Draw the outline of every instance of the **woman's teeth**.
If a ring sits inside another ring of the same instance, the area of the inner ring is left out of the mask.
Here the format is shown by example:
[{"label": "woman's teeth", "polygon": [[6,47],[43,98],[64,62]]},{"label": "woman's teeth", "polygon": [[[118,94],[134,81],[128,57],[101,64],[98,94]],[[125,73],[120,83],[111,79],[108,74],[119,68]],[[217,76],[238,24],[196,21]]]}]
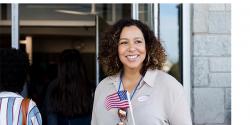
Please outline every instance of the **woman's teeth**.
[{"label": "woman's teeth", "polygon": [[132,55],[134,56],[127,56],[128,59],[134,59],[138,56],[136,55]]}]

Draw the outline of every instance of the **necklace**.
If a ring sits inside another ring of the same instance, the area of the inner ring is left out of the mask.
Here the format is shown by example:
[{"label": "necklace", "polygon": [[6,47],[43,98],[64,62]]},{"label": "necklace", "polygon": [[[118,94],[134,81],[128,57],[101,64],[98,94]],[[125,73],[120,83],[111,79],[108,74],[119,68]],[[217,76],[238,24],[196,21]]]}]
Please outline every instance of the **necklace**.
[{"label": "necklace", "polygon": [[[118,124],[120,125],[120,123],[123,125],[125,125],[125,123],[127,120],[127,113],[128,115],[127,111],[128,113],[127,109],[118,109],[118,115],[120,119],[120,122]],[[140,83],[144,76],[145,75],[142,75],[134,90],[133,91],[132,96],[131,94],[130,99],[131,101]],[[119,93],[121,85],[122,83],[122,73],[123,75],[122,71],[120,75],[120,79],[118,91]],[[129,98],[128,96],[127,98]]]},{"label": "necklace", "polygon": [[[131,101],[140,83],[144,76],[143,74],[136,86],[134,90],[133,91],[132,96],[131,94],[130,99]],[[123,73],[121,71],[120,78],[120,79],[118,91],[120,91],[120,89],[122,82],[122,75]]]}]

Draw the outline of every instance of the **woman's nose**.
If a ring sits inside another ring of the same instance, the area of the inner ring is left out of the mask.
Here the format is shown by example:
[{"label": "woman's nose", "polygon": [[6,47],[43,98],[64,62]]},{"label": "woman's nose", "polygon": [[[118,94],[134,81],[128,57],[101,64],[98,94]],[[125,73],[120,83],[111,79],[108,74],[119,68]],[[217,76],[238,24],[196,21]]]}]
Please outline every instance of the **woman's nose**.
[{"label": "woman's nose", "polygon": [[134,44],[129,44],[128,49],[128,51],[135,51],[136,49]]}]

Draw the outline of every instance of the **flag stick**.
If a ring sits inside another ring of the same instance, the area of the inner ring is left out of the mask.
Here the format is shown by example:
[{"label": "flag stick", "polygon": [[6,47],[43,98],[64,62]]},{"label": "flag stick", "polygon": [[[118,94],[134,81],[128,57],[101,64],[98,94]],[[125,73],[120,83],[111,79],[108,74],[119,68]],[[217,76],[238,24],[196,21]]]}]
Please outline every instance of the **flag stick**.
[{"label": "flag stick", "polygon": [[129,105],[129,107],[131,114],[133,125],[135,125],[135,121],[133,113],[133,110],[130,98],[129,92],[127,91],[126,93]]}]

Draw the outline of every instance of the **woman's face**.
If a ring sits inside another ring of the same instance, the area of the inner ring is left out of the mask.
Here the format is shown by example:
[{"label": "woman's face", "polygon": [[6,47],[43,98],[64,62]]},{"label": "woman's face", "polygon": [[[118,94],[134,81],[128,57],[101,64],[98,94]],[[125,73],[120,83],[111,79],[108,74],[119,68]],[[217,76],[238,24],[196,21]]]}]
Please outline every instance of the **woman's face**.
[{"label": "woman's face", "polygon": [[128,26],[123,28],[121,33],[118,45],[118,52],[119,58],[123,65],[124,69],[137,70],[139,71],[142,67],[143,66],[143,62],[146,56],[146,49],[145,42],[143,34],[140,29],[135,26]]}]

